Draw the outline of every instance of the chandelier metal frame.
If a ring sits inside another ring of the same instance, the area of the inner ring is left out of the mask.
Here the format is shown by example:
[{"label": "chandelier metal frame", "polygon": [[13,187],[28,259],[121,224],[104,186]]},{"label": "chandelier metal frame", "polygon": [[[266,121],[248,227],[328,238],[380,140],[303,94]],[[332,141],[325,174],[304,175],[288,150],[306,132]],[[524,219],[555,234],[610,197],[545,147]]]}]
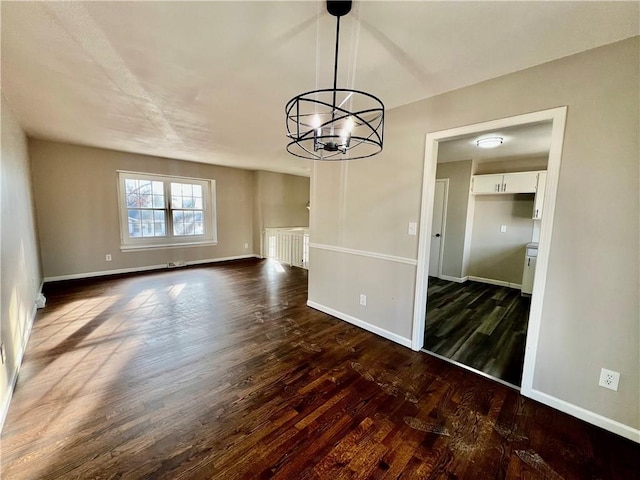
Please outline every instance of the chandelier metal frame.
[{"label": "chandelier metal frame", "polygon": [[[327,0],[327,11],[336,18],[336,35],[333,88],[308,91],[296,96],[287,102],[285,107],[287,136],[293,140],[287,145],[287,150],[290,154],[303,158],[315,160],[335,160],[368,158],[383,150],[384,116],[384,103],[374,95],[358,90],[342,88],[337,88],[337,79],[340,25],[340,18],[350,12],[352,1],[343,1]],[[360,147],[360,153],[345,155],[356,147]],[[345,97],[338,103],[338,96]],[[354,104],[359,107],[353,109]]]}]

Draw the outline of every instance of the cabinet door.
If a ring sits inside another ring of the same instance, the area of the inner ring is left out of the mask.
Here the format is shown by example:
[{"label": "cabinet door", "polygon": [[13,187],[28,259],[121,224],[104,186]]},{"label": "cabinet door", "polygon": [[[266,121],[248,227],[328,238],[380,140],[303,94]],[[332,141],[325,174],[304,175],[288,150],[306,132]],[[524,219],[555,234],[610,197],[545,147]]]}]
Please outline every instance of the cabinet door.
[{"label": "cabinet door", "polygon": [[498,174],[496,175],[477,175],[473,176],[472,193],[477,194],[491,194],[500,193],[503,179],[503,174]]},{"label": "cabinet door", "polygon": [[538,179],[537,184],[536,193],[534,202],[533,219],[542,219],[544,201],[546,182],[546,172],[540,172],[538,175]]},{"label": "cabinet door", "polygon": [[537,172],[519,172],[517,173],[508,173],[504,174],[502,192],[507,193],[535,193],[536,189],[538,174]]},{"label": "cabinet door", "polygon": [[525,256],[525,261],[523,275],[521,290],[521,293],[526,294],[531,294],[533,287],[536,263],[537,258],[530,256]]}]

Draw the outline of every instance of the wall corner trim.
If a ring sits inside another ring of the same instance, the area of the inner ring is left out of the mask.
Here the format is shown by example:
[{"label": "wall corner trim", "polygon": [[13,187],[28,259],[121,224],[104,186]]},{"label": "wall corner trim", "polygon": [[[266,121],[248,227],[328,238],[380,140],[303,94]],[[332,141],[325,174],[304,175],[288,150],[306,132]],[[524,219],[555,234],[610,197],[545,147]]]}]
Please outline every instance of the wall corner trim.
[{"label": "wall corner trim", "polygon": [[308,299],[307,304],[310,307],[332,316],[363,329],[408,348],[411,348],[411,339],[403,337],[394,333],[364,321],[352,316],[315,302]]},{"label": "wall corner trim", "polygon": [[596,413],[540,391],[532,388],[527,388],[523,385],[521,392],[522,395],[537,401],[596,426],[626,438],[640,444],[640,430]]}]

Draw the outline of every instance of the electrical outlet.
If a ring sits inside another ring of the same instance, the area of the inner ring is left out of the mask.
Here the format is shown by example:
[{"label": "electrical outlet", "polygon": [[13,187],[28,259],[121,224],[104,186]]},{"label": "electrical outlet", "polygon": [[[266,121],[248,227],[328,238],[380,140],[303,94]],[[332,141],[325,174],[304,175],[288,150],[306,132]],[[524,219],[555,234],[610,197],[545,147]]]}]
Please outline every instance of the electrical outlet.
[{"label": "electrical outlet", "polygon": [[502,233],[506,233],[507,230],[507,226],[505,225],[501,225],[500,232]]},{"label": "electrical outlet", "polygon": [[248,249],[249,248],[249,244],[247,243],[245,243],[244,246],[245,249]]},{"label": "electrical outlet", "polygon": [[110,254],[106,254],[105,256],[105,260],[108,261],[112,261],[112,255]]},{"label": "electrical outlet", "polygon": [[620,373],[603,368],[602,367],[599,382],[599,386],[615,391],[619,390],[618,389],[619,381],[620,377]]},{"label": "electrical outlet", "polygon": [[362,306],[366,306],[367,304],[367,296],[363,294],[360,294],[360,305]]},{"label": "electrical outlet", "polygon": [[409,222],[408,229],[408,235],[410,235],[415,236],[417,233],[417,223],[415,222]]}]

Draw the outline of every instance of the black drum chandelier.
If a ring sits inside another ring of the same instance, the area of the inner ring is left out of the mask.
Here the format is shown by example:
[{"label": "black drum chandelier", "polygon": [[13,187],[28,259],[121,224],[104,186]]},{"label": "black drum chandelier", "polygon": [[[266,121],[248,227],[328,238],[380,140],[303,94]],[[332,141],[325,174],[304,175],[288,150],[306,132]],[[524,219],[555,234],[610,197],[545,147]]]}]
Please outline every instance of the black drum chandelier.
[{"label": "black drum chandelier", "polygon": [[340,18],[350,12],[353,1],[343,1],[327,0],[327,11],[337,18],[333,88],[310,91],[299,95],[288,101],[285,108],[287,135],[292,141],[287,145],[287,151],[298,157],[315,160],[337,160],[358,159],[372,156],[382,151],[383,145],[384,115],[384,106],[381,100],[371,94],[357,90],[337,88],[337,76],[340,26]]}]

